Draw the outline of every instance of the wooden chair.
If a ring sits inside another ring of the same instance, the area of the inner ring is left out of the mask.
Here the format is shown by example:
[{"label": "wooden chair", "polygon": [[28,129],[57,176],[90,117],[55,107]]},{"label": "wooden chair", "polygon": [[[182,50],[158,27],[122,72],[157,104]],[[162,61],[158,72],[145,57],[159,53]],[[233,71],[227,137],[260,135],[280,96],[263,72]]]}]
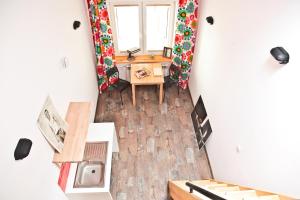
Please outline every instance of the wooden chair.
[{"label": "wooden chair", "polygon": [[[166,93],[167,88],[171,87],[174,84],[178,85],[177,86],[178,91],[178,95],[179,95],[179,91],[180,87],[178,83],[178,81],[180,74],[181,73],[179,68],[175,65],[172,63],[170,66],[169,71],[169,75],[164,77],[164,90]],[[171,78],[172,76],[173,78],[173,79]]]},{"label": "wooden chair", "polygon": [[109,86],[110,86],[114,89],[119,91],[120,95],[120,97],[122,105],[123,105],[123,103],[122,92],[130,86],[130,82],[127,81],[119,78],[119,72],[117,67],[115,66],[111,68],[106,72],[106,74],[109,81],[111,77],[115,75],[117,75],[118,80],[113,84],[111,86],[108,80]]}]

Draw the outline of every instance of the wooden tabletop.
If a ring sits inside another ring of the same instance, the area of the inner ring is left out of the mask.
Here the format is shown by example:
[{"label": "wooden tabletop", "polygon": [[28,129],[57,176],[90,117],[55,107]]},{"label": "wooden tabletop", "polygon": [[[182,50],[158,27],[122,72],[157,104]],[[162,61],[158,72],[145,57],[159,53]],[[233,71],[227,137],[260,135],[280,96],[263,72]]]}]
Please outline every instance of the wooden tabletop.
[{"label": "wooden tabletop", "polygon": [[[160,63],[145,63],[143,64],[131,64],[131,84],[138,85],[146,85],[159,84],[164,83],[164,79],[163,75],[161,76],[154,76],[153,71],[154,68],[160,68],[162,71],[162,67]],[[143,68],[147,68],[150,72],[151,70],[151,75],[140,79],[137,78],[135,74],[137,70],[139,70]]]},{"label": "wooden tabletop", "polygon": [[128,56],[115,56],[116,65],[117,64],[124,64],[129,63],[127,64],[136,63],[158,63],[167,62],[171,62],[171,60],[170,58],[166,58],[160,55],[156,55],[153,57],[152,57],[149,55],[140,55],[135,57],[135,60],[129,61],[127,59]]},{"label": "wooden tabletop", "polygon": [[68,129],[65,136],[64,145],[63,149],[61,153],[56,152],[54,155],[53,162],[56,163],[71,162],[75,162],[82,161],[84,153],[85,146],[88,129],[91,105],[90,102],[71,102],[69,105],[66,117],[66,121],[68,124]]}]

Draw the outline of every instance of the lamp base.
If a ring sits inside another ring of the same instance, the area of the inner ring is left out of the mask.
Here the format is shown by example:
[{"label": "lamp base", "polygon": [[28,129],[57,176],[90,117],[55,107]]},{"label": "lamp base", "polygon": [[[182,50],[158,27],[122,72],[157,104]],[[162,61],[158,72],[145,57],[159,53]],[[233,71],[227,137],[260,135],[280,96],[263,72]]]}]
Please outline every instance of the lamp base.
[{"label": "lamp base", "polygon": [[128,61],[131,61],[135,60],[135,57],[133,56],[127,58]]}]

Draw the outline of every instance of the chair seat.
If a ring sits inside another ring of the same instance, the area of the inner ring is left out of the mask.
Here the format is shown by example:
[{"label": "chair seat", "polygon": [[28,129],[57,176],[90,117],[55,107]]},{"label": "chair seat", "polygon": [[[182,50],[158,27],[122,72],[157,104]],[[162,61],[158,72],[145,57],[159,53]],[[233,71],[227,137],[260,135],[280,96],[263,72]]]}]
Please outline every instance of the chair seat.
[{"label": "chair seat", "polygon": [[114,76],[114,79],[117,75],[117,82],[114,83],[110,85],[109,83],[109,88],[112,89],[118,90],[120,94],[120,97],[122,105],[123,105],[122,93],[129,85],[130,87],[130,82],[127,81],[119,78],[119,72],[117,67],[115,66],[111,68],[106,71],[106,74],[109,81],[110,77]]},{"label": "chair seat", "polygon": [[130,84],[131,83],[127,81],[122,79],[120,79],[116,82],[118,83],[113,84],[112,86],[116,89],[120,91],[122,91],[127,88]]},{"label": "chair seat", "polygon": [[171,85],[176,83],[177,85],[177,81],[170,78],[172,77],[169,76],[165,76],[164,79],[164,86],[166,87],[170,87]]}]

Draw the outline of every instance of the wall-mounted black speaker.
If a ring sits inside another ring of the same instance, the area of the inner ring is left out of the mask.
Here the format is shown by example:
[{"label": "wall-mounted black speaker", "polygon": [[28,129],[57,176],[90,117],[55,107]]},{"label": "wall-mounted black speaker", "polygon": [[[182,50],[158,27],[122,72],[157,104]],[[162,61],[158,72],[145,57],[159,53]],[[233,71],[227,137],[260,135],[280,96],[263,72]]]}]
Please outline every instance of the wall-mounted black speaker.
[{"label": "wall-mounted black speaker", "polygon": [[287,51],[282,47],[274,47],[276,48],[272,48],[270,52],[273,57],[278,61],[279,61],[280,64],[287,64],[289,61],[289,55]]},{"label": "wall-mounted black speaker", "polygon": [[81,24],[80,21],[74,21],[73,24],[73,29],[75,30],[80,27]]},{"label": "wall-mounted black speaker", "polygon": [[209,24],[213,25],[214,23],[214,18],[211,16],[207,17],[206,16],[206,20]]},{"label": "wall-mounted black speaker", "polygon": [[21,138],[18,142],[18,143],[14,152],[14,156],[15,160],[19,160],[24,158],[28,156],[32,145],[32,141],[28,139],[24,138]]}]

